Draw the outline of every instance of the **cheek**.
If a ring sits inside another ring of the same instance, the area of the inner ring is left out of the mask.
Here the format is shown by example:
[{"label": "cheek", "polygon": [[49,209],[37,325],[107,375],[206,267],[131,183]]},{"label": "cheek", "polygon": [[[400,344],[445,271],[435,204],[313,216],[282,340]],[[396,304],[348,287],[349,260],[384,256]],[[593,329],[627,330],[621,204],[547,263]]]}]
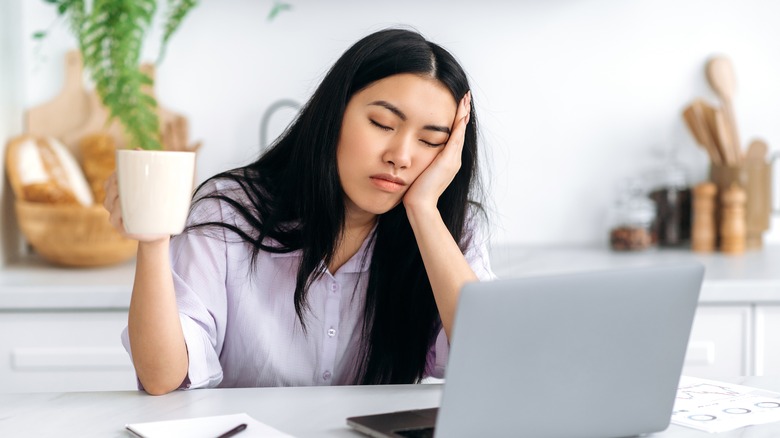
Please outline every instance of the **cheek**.
[{"label": "cheek", "polygon": [[443,150],[443,146],[438,148],[427,148],[419,153],[418,154],[415,160],[417,165],[416,167],[417,173],[415,179],[426,169],[427,169],[441,152]]},{"label": "cheek", "polygon": [[366,167],[372,161],[370,150],[370,139],[358,130],[351,130],[342,135],[337,146],[337,168],[342,186],[350,186],[355,180],[362,179],[366,171]]},{"label": "cheek", "polygon": [[341,161],[342,157],[346,161],[361,161],[358,158],[369,154],[373,143],[370,133],[363,129],[351,127],[345,124],[338,145],[337,153]]}]

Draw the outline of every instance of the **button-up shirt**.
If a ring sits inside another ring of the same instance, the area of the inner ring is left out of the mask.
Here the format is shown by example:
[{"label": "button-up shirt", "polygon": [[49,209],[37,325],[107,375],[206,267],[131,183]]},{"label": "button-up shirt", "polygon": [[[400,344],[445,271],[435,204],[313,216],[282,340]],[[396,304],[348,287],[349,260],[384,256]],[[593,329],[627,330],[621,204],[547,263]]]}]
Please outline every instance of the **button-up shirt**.
[{"label": "button-up shirt", "polygon": [[[308,308],[305,312],[306,334],[299,323],[292,297],[301,256],[301,250],[285,253],[260,252],[254,266],[250,267],[252,247],[229,232],[219,228],[190,231],[171,238],[170,255],[176,298],[189,359],[188,375],[181,388],[337,385],[354,383],[356,362],[360,354],[365,297],[372,251],[371,238],[366,238],[358,252],[334,273],[327,272],[311,284],[307,296]],[[216,200],[210,199],[199,202],[187,222],[222,221],[249,228],[230,207]],[[494,278],[488,259],[486,242],[480,240],[480,233],[476,233],[465,255],[476,275],[482,280]],[[442,378],[448,355],[448,343],[443,329],[429,349],[425,375]],[[217,190],[230,196],[242,196],[233,182],[209,182],[204,192]],[[122,335],[123,345],[132,355],[126,328]]]}]

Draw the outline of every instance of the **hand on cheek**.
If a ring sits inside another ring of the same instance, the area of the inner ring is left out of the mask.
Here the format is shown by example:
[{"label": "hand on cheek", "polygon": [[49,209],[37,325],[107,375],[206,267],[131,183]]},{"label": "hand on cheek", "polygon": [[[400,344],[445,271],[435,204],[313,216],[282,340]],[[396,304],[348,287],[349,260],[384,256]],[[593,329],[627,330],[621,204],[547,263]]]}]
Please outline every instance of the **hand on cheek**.
[{"label": "hand on cheek", "polygon": [[470,90],[464,96],[459,103],[449,139],[430,164],[411,185],[404,196],[403,201],[406,208],[435,208],[439,198],[454,178],[461,166],[461,159],[464,143],[466,128],[470,119],[471,95]]}]

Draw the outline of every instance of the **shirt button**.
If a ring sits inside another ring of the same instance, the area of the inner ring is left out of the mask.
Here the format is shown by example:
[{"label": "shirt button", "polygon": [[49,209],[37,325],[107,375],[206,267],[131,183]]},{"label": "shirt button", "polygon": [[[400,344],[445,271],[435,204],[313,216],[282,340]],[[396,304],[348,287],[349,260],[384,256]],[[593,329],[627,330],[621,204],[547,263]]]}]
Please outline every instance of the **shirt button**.
[{"label": "shirt button", "polygon": [[332,291],[337,291],[338,287],[338,285],[334,283],[331,287]]},{"label": "shirt button", "polygon": [[335,336],[336,332],[337,331],[333,328],[330,328],[327,332],[328,336],[331,337]]},{"label": "shirt button", "polygon": [[325,380],[329,380],[332,376],[331,372],[329,371],[325,371],[323,374],[323,379]]}]

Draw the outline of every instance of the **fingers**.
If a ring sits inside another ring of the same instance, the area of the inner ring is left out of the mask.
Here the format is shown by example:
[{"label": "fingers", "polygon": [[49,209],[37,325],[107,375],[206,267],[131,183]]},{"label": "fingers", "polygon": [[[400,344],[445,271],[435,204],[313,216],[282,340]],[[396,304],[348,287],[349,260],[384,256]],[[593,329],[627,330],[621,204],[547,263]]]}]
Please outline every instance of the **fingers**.
[{"label": "fingers", "polygon": [[464,94],[457,107],[455,119],[453,126],[453,132],[461,126],[467,122],[470,115],[471,105],[471,92],[469,91]]},{"label": "fingers", "polygon": [[125,233],[121,212],[121,207],[118,192],[118,185],[115,171],[107,180],[105,186],[105,198],[103,203],[104,207],[110,214],[109,221],[114,228],[122,234],[124,235]]},{"label": "fingers", "polygon": [[459,103],[456,113],[455,121],[451,133],[446,149],[450,149],[450,153],[454,156],[460,157],[464,143],[466,128],[470,119],[471,105],[471,93],[469,90],[463,97]]}]

